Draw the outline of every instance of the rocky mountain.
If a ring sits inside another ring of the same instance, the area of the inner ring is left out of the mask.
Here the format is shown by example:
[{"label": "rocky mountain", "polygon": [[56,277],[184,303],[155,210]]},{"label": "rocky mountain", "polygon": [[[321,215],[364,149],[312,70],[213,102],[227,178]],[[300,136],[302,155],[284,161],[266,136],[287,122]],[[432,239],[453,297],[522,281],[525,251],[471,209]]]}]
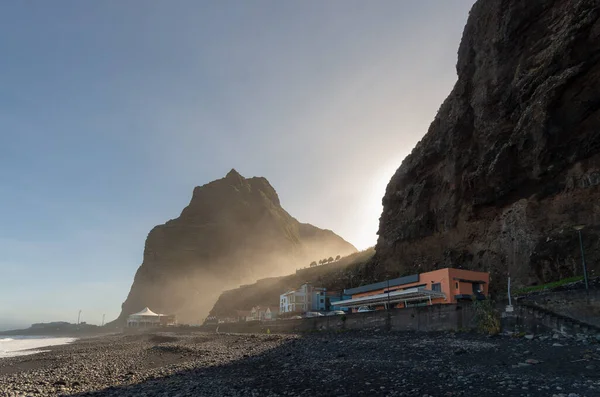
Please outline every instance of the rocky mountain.
[{"label": "rocky mountain", "polygon": [[222,291],[260,278],[288,274],[316,259],[356,252],[356,248],[329,230],[323,230],[309,224],[300,223],[281,207],[277,193],[265,178],[259,177],[246,179],[232,169],[226,177],[195,188],[190,204],[184,209],[179,217],[153,228],[147,237],[142,264],[138,270],[118,321],[123,322],[128,315],[149,306],[155,312],[175,313],[182,322],[197,322],[206,315]]},{"label": "rocky mountain", "polygon": [[585,224],[582,234],[585,252],[591,273],[600,271],[600,56],[600,2],[596,0],[478,0],[471,10],[458,53],[458,81],[436,116],[427,133],[401,165],[387,187],[376,249],[378,271],[413,271],[448,266],[490,270],[494,287],[504,289],[507,275],[520,284],[534,284],[582,273],[580,246],[574,224]]}]

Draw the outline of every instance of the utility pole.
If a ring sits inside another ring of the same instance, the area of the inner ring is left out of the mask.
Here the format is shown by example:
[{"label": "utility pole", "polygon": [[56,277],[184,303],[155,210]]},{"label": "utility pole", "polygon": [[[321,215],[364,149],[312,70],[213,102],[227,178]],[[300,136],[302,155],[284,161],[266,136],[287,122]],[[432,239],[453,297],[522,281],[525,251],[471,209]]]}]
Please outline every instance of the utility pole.
[{"label": "utility pole", "polygon": [[582,262],[586,292],[589,296],[589,289],[587,272],[587,268],[585,260],[583,244],[582,239],[582,229],[586,226],[582,224],[574,226],[574,229],[578,232],[580,245],[581,254],[582,258]]},{"label": "utility pole", "polygon": [[510,275],[508,278],[508,294],[509,306],[512,306],[511,297],[511,284]]},{"label": "utility pole", "polygon": [[511,292],[511,285],[510,272],[508,275],[508,302],[509,300],[508,305],[505,310],[507,312],[513,312],[514,310],[513,305],[512,307]]},{"label": "utility pole", "polygon": [[104,326],[105,320],[105,314],[103,314],[102,319],[102,325],[100,326]]},{"label": "utility pole", "polygon": [[389,276],[388,274],[387,281],[387,309],[389,312],[390,304],[390,295]]},{"label": "utility pole", "polygon": [[387,288],[387,295],[386,316],[386,322],[385,327],[386,325],[386,330],[389,331],[391,330],[391,321],[390,300],[390,293],[389,278],[389,274],[386,274]]}]

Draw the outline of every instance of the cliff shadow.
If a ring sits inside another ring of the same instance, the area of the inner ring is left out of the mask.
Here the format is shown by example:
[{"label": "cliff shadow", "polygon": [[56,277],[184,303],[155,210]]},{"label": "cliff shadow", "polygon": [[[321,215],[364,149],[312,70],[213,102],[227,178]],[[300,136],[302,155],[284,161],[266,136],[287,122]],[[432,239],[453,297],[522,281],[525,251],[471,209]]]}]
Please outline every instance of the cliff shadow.
[{"label": "cliff shadow", "polygon": [[[567,385],[588,380],[598,381],[600,376],[593,371],[586,370],[587,361],[573,361],[584,353],[585,347],[564,347],[559,349],[544,341],[498,337],[493,338],[472,334],[356,331],[340,333],[311,333],[284,342],[280,345],[256,355],[251,355],[225,364],[180,371],[170,375],[130,385],[111,387],[98,391],[75,394],[75,396],[101,397],[108,396],[272,396],[292,395],[329,396],[445,395],[450,384],[460,389],[462,380],[468,379],[470,387],[467,395],[483,393],[489,396],[521,395],[522,389],[508,390],[499,383],[507,376],[531,383],[560,382]],[[520,356],[527,347],[529,354],[539,360],[539,365],[522,367],[514,364],[525,359]]]}]

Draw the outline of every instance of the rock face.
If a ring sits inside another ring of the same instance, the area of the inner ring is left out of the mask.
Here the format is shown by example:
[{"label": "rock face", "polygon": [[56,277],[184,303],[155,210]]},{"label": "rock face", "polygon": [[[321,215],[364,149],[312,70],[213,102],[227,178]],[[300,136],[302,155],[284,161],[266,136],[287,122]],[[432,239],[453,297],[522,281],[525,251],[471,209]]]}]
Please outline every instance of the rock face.
[{"label": "rock face", "polygon": [[127,300],[123,304],[119,321],[124,321],[127,315],[148,307],[157,312],[177,314],[181,322],[197,322],[206,315],[220,293],[224,290],[259,278],[291,273],[298,267],[307,265],[310,261],[325,257],[350,254],[357,249],[331,231],[300,223],[281,207],[277,193],[265,178],[244,178],[233,169],[224,178],[194,189],[192,200],[178,218],[153,228],[146,240],[143,262],[137,272]]},{"label": "rock face", "polygon": [[581,223],[588,225],[581,233],[590,272],[599,272],[600,203],[600,2],[596,0],[479,0],[471,11],[458,52],[458,81],[424,137],[404,161],[388,185],[384,199],[377,246],[377,267],[394,271],[421,271],[447,266],[490,270],[495,289],[504,289],[507,275],[520,284],[540,283],[583,272],[578,237],[572,226]]}]

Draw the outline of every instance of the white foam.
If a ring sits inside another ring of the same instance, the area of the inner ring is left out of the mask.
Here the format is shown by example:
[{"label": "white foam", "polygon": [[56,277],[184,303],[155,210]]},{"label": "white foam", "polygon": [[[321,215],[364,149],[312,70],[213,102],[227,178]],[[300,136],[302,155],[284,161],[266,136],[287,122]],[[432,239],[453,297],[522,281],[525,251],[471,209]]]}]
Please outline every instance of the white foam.
[{"label": "white foam", "polygon": [[17,336],[12,336],[14,337],[0,339],[0,358],[33,354],[43,352],[40,348],[51,346],[67,344],[74,342],[76,338],[61,337]]}]

